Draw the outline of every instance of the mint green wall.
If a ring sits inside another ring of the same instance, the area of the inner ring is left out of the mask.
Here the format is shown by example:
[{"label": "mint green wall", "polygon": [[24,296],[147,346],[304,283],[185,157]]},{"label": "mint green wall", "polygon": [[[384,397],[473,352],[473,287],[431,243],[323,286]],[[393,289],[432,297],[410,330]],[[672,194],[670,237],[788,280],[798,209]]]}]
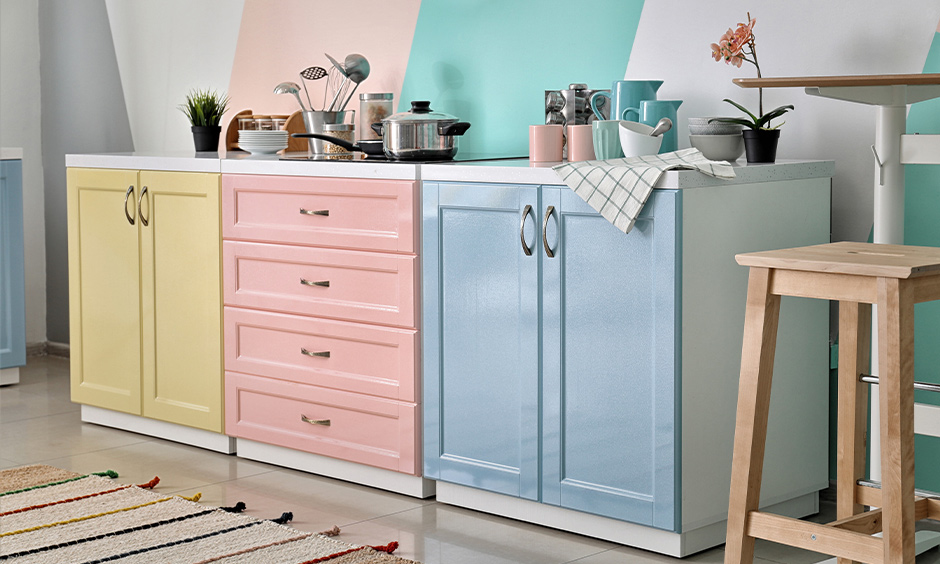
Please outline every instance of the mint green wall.
[{"label": "mint green wall", "polygon": [[421,5],[399,104],[399,111],[408,110],[412,100],[430,100],[432,109],[451,114],[473,125],[458,142],[459,152],[528,154],[528,125],[544,123],[544,90],[563,89],[573,82],[587,83],[591,88],[609,88],[612,81],[624,78],[643,4],[643,0],[599,0],[583,5],[569,1],[549,0],[530,2],[482,0],[424,0]]},{"label": "mint green wall", "polygon": [[[940,165],[907,165],[905,171],[905,244],[940,247]],[[917,304],[915,311],[915,380],[940,383],[940,302]],[[940,492],[940,438],[923,436],[916,436],[915,451],[916,484],[918,488]],[[908,117],[908,133],[940,134],[940,98],[912,105]],[[940,33],[936,33],[925,63],[924,73],[940,73]],[[940,405],[940,394],[927,392],[916,392],[916,402]]]}]

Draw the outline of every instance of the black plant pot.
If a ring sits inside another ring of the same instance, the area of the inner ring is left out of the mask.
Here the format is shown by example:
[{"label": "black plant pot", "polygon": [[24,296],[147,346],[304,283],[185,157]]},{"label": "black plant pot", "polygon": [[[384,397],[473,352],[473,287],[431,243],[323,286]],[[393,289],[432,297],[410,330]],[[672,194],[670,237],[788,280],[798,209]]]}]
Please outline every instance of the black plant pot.
[{"label": "black plant pot", "polygon": [[743,134],[744,138],[746,159],[748,163],[773,163],[775,160],[780,131],[779,129],[769,130],[764,130],[744,129]]},{"label": "black plant pot", "polygon": [[196,152],[217,151],[218,149],[221,126],[192,126],[191,128],[193,135]]}]

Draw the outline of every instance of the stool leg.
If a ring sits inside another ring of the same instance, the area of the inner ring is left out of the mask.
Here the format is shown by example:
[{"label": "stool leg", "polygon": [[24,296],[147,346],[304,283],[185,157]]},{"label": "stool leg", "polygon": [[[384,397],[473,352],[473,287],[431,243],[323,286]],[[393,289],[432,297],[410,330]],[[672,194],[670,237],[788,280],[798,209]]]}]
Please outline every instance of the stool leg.
[{"label": "stool leg", "polygon": [[725,557],[725,564],[749,563],[753,561],[754,538],[747,535],[747,512],[758,510],[775,349],[780,303],[780,296],[770,294],[771,269],[751,267],[749,275],[735,431]]},{"label": "stool leg", "polygon": [[[838,412],[837,431],[837,508],[836,519],[841,520],[862,512],[864,507],[856,502],[855,490],[857,481],[864,477],[865,468],[868,385],[859,381],[860,374],[867,372],[870,359],[871,329],[871,304],[840,301],[839,308]],[[854,564],[852,560],[838,557],[837,564]]]},{"label": "stool leg", "polygon": [[911,287],[906,281],[893,278],[878,278],[879,391],[881,430],[883,532],[885,548],[884,564],[913,564],[915,560],[914,531],[914,410],[913,393],[914,371],[914,305]]}]

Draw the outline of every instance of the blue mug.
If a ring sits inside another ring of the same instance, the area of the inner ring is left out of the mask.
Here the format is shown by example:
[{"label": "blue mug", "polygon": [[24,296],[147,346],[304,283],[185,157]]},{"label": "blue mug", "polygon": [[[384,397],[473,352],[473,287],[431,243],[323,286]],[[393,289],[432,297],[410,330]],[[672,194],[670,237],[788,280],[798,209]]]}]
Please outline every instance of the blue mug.
[{"label": "blue mug", "polygon": [[627,112],[635,112],[638,116],[637,121],[653,127],[663,118],[668,118],[672,121],[673,126],[670,130],[663,134],[663,140],[659,153],[665,153],[677,150],[677,111],[682,102],[681,100],[642,100],[637,107],[631,107],[626,109]]},{"label": "blue mug", "polygon": [[629,117],[629,113],[637,114],[636,110],[630,108],[637,108],[642,100],[656,100],[656,93],[664,81],[654,80],[624,80],[612,82],[610,94],[604,91],[595,92],[591,97],[590,102],[592,111],[599,120],[605,119],[598,107],[600,97],[606,97],[609,101],[611,108],[609,120],[622,120],[639,121],[639,116]]},{"label": "blue mug", "polygon": [[601,160],[620,158],[624,156],[621,145],[619,134],[619,120],[596,120],[591,123],[594,149],[596,159]]}]

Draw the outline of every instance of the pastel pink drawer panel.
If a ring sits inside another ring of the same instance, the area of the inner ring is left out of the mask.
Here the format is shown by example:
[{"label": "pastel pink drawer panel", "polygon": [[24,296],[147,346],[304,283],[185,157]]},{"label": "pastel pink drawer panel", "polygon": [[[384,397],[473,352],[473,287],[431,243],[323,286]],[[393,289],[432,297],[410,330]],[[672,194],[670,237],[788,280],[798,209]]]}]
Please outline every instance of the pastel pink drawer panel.
[{"label": "pastel pink drawer panel", "polygon": [[419,424],[417,407],[413,404],[278,380],[226,372],[226,434],[415,475],[420,469],[416,430]]},{"label": "pastel pink drawer panel", "polygon": [[415,402],[416,338],[416,330],[403,329],[227,307],[224,311],[225,366],[226,370],[411,402]]},{"label": "pastel pink drawer panel", "polygon": [[232,241],[223,241],[224,305],[238,306],[405,327],[415,327],[416,260],[414,256]]},{"label": "pastel pink drawer panel", "polygon": [[329,247],[413,253],[416,247],[414,224],[415,210],[415,185],[414,181],[347,179],[226,174],[222,181],[223,238],[309,245]]}]

